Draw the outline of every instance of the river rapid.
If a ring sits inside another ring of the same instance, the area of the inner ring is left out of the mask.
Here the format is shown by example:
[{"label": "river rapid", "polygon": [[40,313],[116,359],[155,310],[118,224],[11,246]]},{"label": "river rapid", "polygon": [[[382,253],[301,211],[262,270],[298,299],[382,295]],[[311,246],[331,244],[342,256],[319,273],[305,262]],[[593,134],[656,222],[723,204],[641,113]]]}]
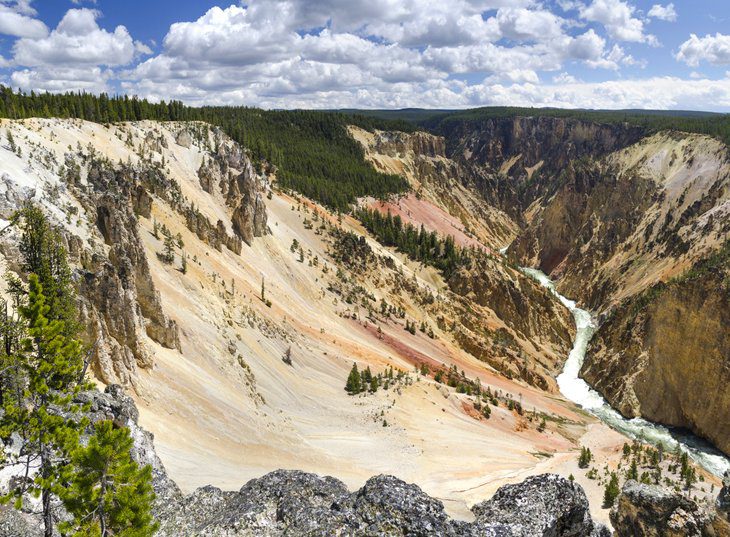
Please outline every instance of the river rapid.
[{"label": "river rapid", "polygon": [[687,452],[692,459],[709,471],[718,476],[722,476],[725,471],[730,470],[730,460],[702,439],[688,433],[676,431],[640,418],[627,419],[611,407],[604,398],[579,376],[588,344],[597,326],[591,313],[578,307],[575,302],[559,294],[550,278],[539,270],[524,267],[522,271],[550,290],[572,313],[576,324],[576,337],[562,373],[557,377],[558,386],[563,395],[613,428],[633,439],[636,439],[656,445],[660,443],[668,450],[680,449]]}]

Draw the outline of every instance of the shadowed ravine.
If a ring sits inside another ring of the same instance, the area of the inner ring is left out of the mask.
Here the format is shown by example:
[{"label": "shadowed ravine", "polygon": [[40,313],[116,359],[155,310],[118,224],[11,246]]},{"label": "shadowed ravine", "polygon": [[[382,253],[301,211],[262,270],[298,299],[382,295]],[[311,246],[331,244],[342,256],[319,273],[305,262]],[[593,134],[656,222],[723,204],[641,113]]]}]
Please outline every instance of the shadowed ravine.
[{"label": "shadowed ravine", "polygon": [[709,471],[718,476],[722,476],[725,471],[730,470],[730,461],[703,439],[688,433],[670,429],[641,418],[627,419],[611,407],[602,396],[578,376],[585,357],[587,346],[596,328],[594,319],[590,312],[577,307],[575,302],[559,294],[548,276],[537,269],[523,268],[523,272],[536,280],[551,291],[572,313],[576,324],[576,335],[573,347],[564,366],[563,372],[556,378],[561,392],[565,397],[600,419],[614,429],[630,437],[656,445],[660,443],[667,449],[674,450],[678,447],[686,452],[697,462]]}]

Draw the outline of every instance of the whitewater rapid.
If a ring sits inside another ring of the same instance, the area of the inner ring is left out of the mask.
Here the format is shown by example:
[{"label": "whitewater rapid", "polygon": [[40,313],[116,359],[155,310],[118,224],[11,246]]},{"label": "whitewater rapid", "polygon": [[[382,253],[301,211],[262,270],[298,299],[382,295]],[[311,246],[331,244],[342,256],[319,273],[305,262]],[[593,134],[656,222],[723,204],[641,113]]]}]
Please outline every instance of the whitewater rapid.
[{"label": "whitewater rapid", "polygon": [[576,324],[576,335],[573,347],[570,352],[562,373],[557,378],[558,386],[563,395],[613,428],[633,439],[637,439],[654,445],[663,444],[665,449],[672,450],[679,448],[687,452],[692,459],[717,476],[722,476],[725,471],[730,470],[730,461],[706,442],[690,434],[678,432],[640,418],[626,419],[609,405],[605,399],[579,376],[588,344],[596,328],[596,322],[590,312],[577,307],[576,303],[559,294],[550,278],[539,270],[524,267],[522,271],[550,290],[571,312]]}]

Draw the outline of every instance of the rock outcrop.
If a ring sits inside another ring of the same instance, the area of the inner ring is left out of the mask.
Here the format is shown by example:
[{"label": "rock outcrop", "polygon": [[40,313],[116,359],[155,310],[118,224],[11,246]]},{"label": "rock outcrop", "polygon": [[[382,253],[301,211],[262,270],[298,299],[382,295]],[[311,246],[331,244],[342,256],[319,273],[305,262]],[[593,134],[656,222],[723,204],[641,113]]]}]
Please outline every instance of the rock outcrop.
[{"label": "rock outcrop", "polygon": [[501,535],[498,531],[505,531],[505,535],[524,537],[539,536],[582,536],[609,537],[610,533],[607,528],[592,521],[589,511],[589,504],[583,489],[578,485],[562,477],[552,474],[529,477],[522,483],[500,487],[491,499],[475,505],[472,509],[477,519],[473,526],[477,535]]},{"label": "rock outcrop", "polygon": [[176,324],[163,311],[159,293],[153,283],[147,258],[138,230],[137,214],[151,209],[151,198],[131,169],[114,169],[97,163],[90,167],[87,180],[91,188],[78,189],[77,195],[89,213],[96,214],[96,225],[108,248],[107,258],[98,253],[83,259],[84,272],[79,291],[83,301],[82,320],[87,332],[87,340],[95,346],[96,357],[92,366],[97,377],[104,382],[134,383],[136,367],[149,368],[154,363],[140,336],[143,332],[163,346],[180,350],[179,337]]},{"label": "rock outcrop", "polygon": [[723,485],[718,496],[717,501],[717,508],[730,522],[730,471],[726,471],[723,477]]},{"label": "rock outcrop", "polygon": [[212,487],[203,487],[181,501],[178,510],[167,514],[162,520],[161,536],[185,535],[226,536],[262,535],[275,536],[281,535],[424,536],[484,536],[529,537],[540,535],[559,537],[609,536],[607,529],[591,520],[585,495],[579,486],[555,475],[534,476],[523,483],[501,488],[493,499],[474,507],[476,520],[472,523],[453,520],[445,512],[441,502],[426,495],[420,488],[391,476],[381,475],[372,478],[359,490],[351,494],[340,480],[296,471],[279,470],[249,482],[237,492],[224,492]]},{"label": "rock outcrop", "polygon": [[254,171],[252,163],[239,146],[223,136],[220,131],[214,131],[216,149],[210,158],[204,159],[198,171],[199,180],[202,188],[211,195],[219,195],[225,200],[225,204],[232,209],[231,221],[233,230],[238,237],[250,246],[253,238],[265,235],[267,231],[267,216],[263,198],[265,186],[261,177]]},{"label": "rock outcrop", "polygon": [[652,485],[641,484],[630,479],[624,485],[615,505],[610,514],[611,522],[618,537],[727,537],[730,533],[730,524],[710,508],[699,506],[696,502],[677,492]]}]

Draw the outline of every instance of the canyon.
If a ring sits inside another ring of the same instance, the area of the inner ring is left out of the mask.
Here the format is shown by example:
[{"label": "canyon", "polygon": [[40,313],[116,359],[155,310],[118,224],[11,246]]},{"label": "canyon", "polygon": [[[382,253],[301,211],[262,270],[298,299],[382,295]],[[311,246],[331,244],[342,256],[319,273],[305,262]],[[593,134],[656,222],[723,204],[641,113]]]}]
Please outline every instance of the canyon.
[{"label": "canyon", "polygon": [[[312,476],[268,473],[283,468],[337,477],[326,483],[328,502],[339,502],[368,519],[359,501],[397,484],[371,477],[383,473],[414,484],[443,504],[434,517],[456,531],[448,515],[477,526],[487,520],[485,502],[494,492],[545,472],[574,477],[585,519],[608,524],[613,520],[601,505],[604,479],[589,479],[577,466],[577,450],[589,446],[600,468],[618,469],[625,437],[562,396],[557,383],[576,334],[571,311],[518,267],[538,267],[557,281],[557,290],[593,312],[599,323],[580,374],[622,414],[689,429],[728,454],[730,447],[729,359],[727,242],[730,231],[730,159],[726,145],[708,136],[675,132],[644,133],[640,128],[560,118],[522,117],[471,121],[449,121],[425,131],[403,132],[348,127],[374,169],[406,178],[411,191],[381,199],[361,198],[357,204],[445,237],[471,253],[471,262],[448,275],[381,243],[355,216],[338,212],[279,185],[276,166],[258,161],[217,127],[199,122],[132,122],[106,125],[71,119],[2,120],[0,214],[5,230],[0,241],[0,268],[17,272],[17,231],[10,225],[13,213],[28,201],[39,204],[64,234],[80,296],[85,343],[93,350],[92,371],[98,386],[122,385],[139,409],[139,426],[154,434],[154,450],[180,495],[196,493],[196,501],[228,513],[244,501],[228,493],[254,478],[312,487]],[[388,389],[351,396],[343,388],[353,362],[376,373],[397,372]],[[479,395],[488,389],[497,403],[486,418]],[[707,485],[721,487],[719,477],[703,472]]]}]

